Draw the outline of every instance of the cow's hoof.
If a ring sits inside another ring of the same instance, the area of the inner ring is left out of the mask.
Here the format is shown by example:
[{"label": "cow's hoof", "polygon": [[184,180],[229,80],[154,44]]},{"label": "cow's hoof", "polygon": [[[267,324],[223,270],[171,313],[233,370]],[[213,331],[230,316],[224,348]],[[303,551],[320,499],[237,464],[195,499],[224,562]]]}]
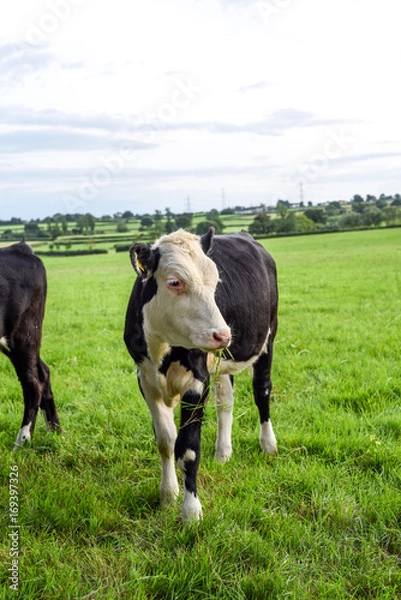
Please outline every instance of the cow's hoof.
[{"label": "cow's hoof", "polygon": [[259,442],[260,440],[260,446],[263,451],[268,454],[273,455],[277,454],[277,444],[274,432],[270,420],[261,424]]},{"label": "cow's hoof", "polygon": [[30,442],[31,438],[31,423],[29,423],[29,424],[22,427],[19,431],[15,442],[14,449],[15,450],[23,446],[26,442]]},{"label": "cow's hoof", "polygon": [[232,449],[231,445],[226,447],[220,447],[216,448],[215,456],[217,460],[218,461],[223,463],[228,461],[231,458],[232,454]]},{"label": "cow's hoof", "polygon": [[203,514],[201,504],[198,498],[192,493],[186,491],[184,495],[184,501],[182,509],[182,520],[185,525],[196,522],[199,522],[202,518]]}]

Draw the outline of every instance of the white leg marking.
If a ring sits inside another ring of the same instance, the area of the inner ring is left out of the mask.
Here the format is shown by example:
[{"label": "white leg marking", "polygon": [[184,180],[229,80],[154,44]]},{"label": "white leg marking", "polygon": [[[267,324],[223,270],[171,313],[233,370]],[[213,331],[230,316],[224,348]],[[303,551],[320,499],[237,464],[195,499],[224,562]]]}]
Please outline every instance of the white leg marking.
[{"label": "white leg marking", "polygon": [[156,442],[160,455],[162,466],[162,475],[160,489],[160,498],[162,507],[165,507],[173,501],[178,494],[179,490],[178,482],[175,470],[174,457],[174,446],[177,435],[176,427],[174,421],[174,415],[173,408],[166,406],[162,399],[160,392],[156,384],[151,382],[157,382],[157,371],[154,365],[146,360],[139,370],[139,375],[142,389],[148,406],[152,416],[155,432]]},{"label": "white leg marking", "polygon": [[31,429],[31,421],[29,424],[24,426],[19,430],[14,447],[14,449],[16,449],[22,446],[25,442],[30,440],[31,438],[30,427]]},{"label": "white leg marking", "polygon": [[182,519],[184,524],[198,521],[202,519],[202,507],[200,502],[198,498],[193,493],[188,491],[189,490],[184,489],[184,497],[182,509]]},{"label": "white leg marking", "polygon": [[183,474],[185,473],[185,461],[195,461],[196,459],[196,454],[194,450],[190,449],[188,449],[182,458],[178,459],[177,463],[180,469]]},{"label": "white leg marking", "polygon": [[218,422],[218,427],[215,456],[218,461],[223,462],[228,461],[232,454],[232,447],[231,434],[233,418],[233,401],[234,403],[233,391],[230,379],[228,375],[220,375],[216,382],[214,390],[216,397],[217,414]]},{"label": "white leg marking", "polygon": [[155,431],[157,445],[160,455],[162,466],[162,475],[160,489],[160,498],[162,507],[166,507],[169,504],[177,497],[179,490],[178,482],[175,469],[174,456],[174,446],[177,435],[176,427],[174,421],[173,409],[169,408],[161,401],[155,402],[151,410]]},{"label": "white leg marking", "polygon": [[272,427],[271,420],[269,420],[261,424],[260,429],[260,444],[261,448],[265,453],[270,454],[277,454],[277,444],[275,435]]},{"label": "white leg marking", "polygon": [[6,337],[4,336],[0,338],[0,347],[9,352],[10,350],[9,346],[8,346]]}]

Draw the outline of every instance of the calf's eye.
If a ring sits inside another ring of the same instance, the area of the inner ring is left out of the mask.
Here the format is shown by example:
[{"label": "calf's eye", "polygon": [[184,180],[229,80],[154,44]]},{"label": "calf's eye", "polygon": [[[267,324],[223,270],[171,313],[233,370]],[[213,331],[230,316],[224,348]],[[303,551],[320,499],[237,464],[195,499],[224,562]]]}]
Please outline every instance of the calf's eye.
[{"label": "calf's eye", "polygon": [[182,291],[184,290],[184,286],[183,282],[179,279],[175,278],[172,278],[167,280],[167,285],[169,289],[172,289],[176,291]]}]

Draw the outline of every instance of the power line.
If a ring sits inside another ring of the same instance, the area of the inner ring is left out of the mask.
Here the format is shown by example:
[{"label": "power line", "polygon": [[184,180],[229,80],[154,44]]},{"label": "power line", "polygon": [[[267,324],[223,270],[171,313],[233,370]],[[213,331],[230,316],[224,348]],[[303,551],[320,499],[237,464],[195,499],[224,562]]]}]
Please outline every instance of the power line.
[{"label": "power line", "polygon": [[190,196],[189,195],[185,198],[184,203],[184,212],[187,213],[192,213],[191,206]]}]

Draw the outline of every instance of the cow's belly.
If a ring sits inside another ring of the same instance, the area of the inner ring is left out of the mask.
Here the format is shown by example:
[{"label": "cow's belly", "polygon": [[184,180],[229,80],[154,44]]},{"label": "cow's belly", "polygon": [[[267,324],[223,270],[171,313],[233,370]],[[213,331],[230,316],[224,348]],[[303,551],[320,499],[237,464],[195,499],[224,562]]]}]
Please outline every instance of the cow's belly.
[{"label": "cow's belly", "polygon": [[221,361],[219,369],[219,374],[226,375],[224,374],[234,375],[253,365],[256,360],[258,359],[259,355],[255,355],[246,361],[235,361],[230,359]]}]

